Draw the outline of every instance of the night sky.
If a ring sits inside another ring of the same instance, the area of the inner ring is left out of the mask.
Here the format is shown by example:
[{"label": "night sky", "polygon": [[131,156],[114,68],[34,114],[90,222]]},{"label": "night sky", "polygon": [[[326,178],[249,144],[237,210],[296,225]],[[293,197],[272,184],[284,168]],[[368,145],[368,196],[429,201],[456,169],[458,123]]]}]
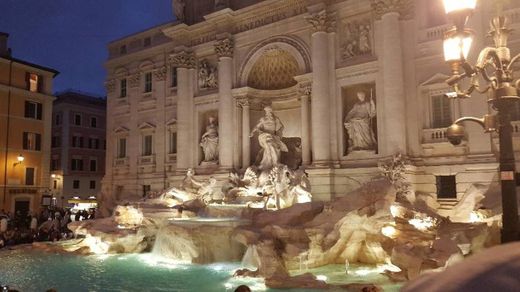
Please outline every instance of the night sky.
[{"label": "night sky", "polygon": [[102,96],[105,96],[104,81],[106,72],[103,65],[107,57],[107,44],[111,41],[173,20],[170,0],[0,0],[0,31],[9,33],[9,47],[12,48],[13,57],[21,59],[58,70],[60,74],[55,78],[54,91],[62,91],[66,89],[73,89]]}]

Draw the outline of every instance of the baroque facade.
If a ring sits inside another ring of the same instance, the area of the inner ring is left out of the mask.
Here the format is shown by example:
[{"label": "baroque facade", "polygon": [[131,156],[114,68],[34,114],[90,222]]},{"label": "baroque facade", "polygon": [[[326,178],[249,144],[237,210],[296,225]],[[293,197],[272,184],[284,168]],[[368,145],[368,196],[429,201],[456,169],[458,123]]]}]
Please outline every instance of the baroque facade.
[{"label": "baroque facade", "polygon": [[[160,191],[179,182],[188,168],[194,168],[197,174],[225,178],[230,170],[239,171],[259,162],[262,151],[257,139],[249,135],[268,105],[284,125],[282,139],[288,151],[282,153],[282,162],[293,167],[303,166],[309,174],[314,199],[323,200],[342,195],[378,173],[378,164],[397,153],[403,154],[409,162],[408,174],[414,190],[456,200],[471,184],[497,182],[497,137],[483,133],[479,126],[467,125],[468,135],[460,145],[454,146],[447,141],[445,131],[452,121],[463,115],[481,115],[490,111],[483,97],[453,102],[443,95],[450,90],[444,82],[450,72],[442,58],[442,36],[449,26],[439,1],[422,0],[320,1],[310,0],[220,1],[200,0],[196,1],[172,1],[175,14],[182,19],[110,43],[106,83],[108,95],[106,174],[103,181],[103,192],[117,199],[138,198],[150,191]],[[488,43],[484,37],[488,25],[484,21],[493,11],[491,4],[482,1],[470,25],[476,32],[474,48],[482,48]],[[216,163],[204,163],[207,154],[201,147],[201,138],[207,131],[210,117],[218,127],[218,157]],[[512,19],[514,28],[520,29],[520,5],[512,2],[505,11]],[[514,36],[511,42],[513,52],[520,51],[520,39]],[[517,138],[520,122],[514,121],[515,143]],[[474,49],[469,58],[477,58]]]}]

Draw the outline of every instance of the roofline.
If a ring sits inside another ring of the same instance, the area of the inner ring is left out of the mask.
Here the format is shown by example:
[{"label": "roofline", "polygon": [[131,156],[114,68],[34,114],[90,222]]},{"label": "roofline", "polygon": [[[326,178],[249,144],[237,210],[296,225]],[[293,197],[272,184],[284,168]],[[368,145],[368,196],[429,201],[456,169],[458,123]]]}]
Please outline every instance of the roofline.
[{"label": "roofline", "polygon": [[137,32],[128,34],[116,39],[109,42],[108,44],[109,46],[113,44],[123,40],[131,37],[135,37],[135,36],[146,32],[151,30],[156,29],[163,26],[167,26],[169,24],[173,24],[180,23],[179,21],[175,20],[171,21],[169,21],[150,27]]},{"label": "roofline", "polygon": [[36,64],[26,61],[8,56],[2,56],[1,58],[14,62],[36,68],[42,70],[47,71],[51,73],[53,73],[53,77],[56,77],[60,72],[54,69]]},{"label": "roofline", "polygon": [[9,33],[4,32],[0,32],[0,35],[4,36],[9,37]]}]

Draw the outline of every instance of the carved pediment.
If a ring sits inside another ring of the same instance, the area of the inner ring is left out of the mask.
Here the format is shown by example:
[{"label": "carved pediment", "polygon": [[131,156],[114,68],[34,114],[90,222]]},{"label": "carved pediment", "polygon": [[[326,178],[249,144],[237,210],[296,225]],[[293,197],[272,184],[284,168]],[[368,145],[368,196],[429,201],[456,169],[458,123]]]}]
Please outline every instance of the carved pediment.
[{"label": "carved pediment", "polygon": [[144,131],[151,130],[151,131],[155,130],[156,126],[148,122],[145,122],[141,123],[138,127],[139,130]]},{"label": "carved pediment", "polygon": [[177,124],[177,119],[175,118],[174,118],[170,119],[170,120],[166,122],[166,127],[170,129],[171,130],[176,130]]},{"label": "carved pediment", "polygon": [[129,129],[123,126],[120,126],[116,128],[113,131],[114,133],[119,134],[128,133],[129,131]]}]

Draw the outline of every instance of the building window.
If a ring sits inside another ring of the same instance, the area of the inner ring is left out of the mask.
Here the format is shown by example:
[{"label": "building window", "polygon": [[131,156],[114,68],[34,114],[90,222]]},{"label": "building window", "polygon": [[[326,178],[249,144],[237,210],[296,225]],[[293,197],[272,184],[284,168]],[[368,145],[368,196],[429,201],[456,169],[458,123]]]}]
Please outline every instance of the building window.
[{"label": "building window", "polygon": [[120,45],[120,54],[126,54],[127,52],[127,47],[126,45],[122,45],[121,47]]},{"label": "building window", "polygon": [[172,66],[170,70],[171,74],[170,72],[171,84],[170,82],[172,88],[173,87],[177,87],[177,68]]},{"label": "building window", "polygon": [[59,170],[60,168],[60,160],[57,158],[55,158],[51,160],[51,169],[52,171]]},{"label": "building window", "polygon": [[453,174],[449,176],[436,176],[437,198],[440,199],[456,199],[457,197],[456,186],[456,178]]},{"label": "building window", "polygon": [[80,187],[80,181],[78,180],[73,180],[73,189],[79,189]]},{"label": "building window", "polygon": [[144,78],[144,92],[147,93],[151,92],[152,90],[152,73],[150,72],[146,72]]},{"label": "building window", "polygon": [[57,180],[53,180],[53,189],[57,189],[58,183],[58,181]]},{"label": "building window", "polygon": [[42,120],[42,104],[38,102],[30,101],[25,101],[25,112],[24,116],[27,118]]},{"label": "building window", "polygon": [[23,149],[26,150],[31,150],[40,151],[41,149],[41,134],[27,132],[23,132]]},{"label": "building window", "polygon": [[96,138],[89,138],[88,143],[88,148],[93,149],[99,149],[99,142],[100,140]]},{"label": "building window", "polygon": [[97,128],[97,118],[95,117],[91,117],[90,120],[90,127],[95,128]]},{"label": "building window", "polygon": [[142,155],[144,156],[148,156],[152,155],[152,135],[147,135],[143,137],[143,150]]},{"label": "building window", "polygon": [[81,126],[82,124],[82,118],[81,114],[74,114],[74,124],[78,126]]},{"label": "building window", "polygon": [[90,182],[90,189],[95,189],[96,187],[96,181],[92,180]]},{"label": "building window", "polygon": [[120,97],[123,98],[127,96],[127,80],[128,79],[124,78],[120,80]]},{"label": "building window", "polygon": [[126,138],[120,138],[118,141],[118,158],[125,158],[126,156]]},{"label": "building window", "polygon": [[62,119],[60,118],[62,118],[61,114],[56,114],[55,117],[55,125],[61,125],[62,123]]},{"label": "building window", "polygon": [[443,95],[438,95],[432,96],[432,128],[444,128],[450,126],[452,122],[451,100],[442,94]]},{"label": "building window", "polygon": [[84,148],[83,147],[83,141],[84,141],[82,136],[73,135],[72,140],[72,147]]},{"label": "building window", "polygon": [[33,168],[27,167],[25,171],[25,185],[34,185],[35,171],[35,169]]},{"label": "building window", "polygon": [[172,154],[176,154],[177,152],[177,133],[172,131],[170,131],[170,136],[169,153]]},{"label": "building window", "polygon": [[90,162],[90,171],[93,172],[97,171],[97,160],[93,159],[91,159]]},{"label": "building window", "polygon": [[142,196],[145,197],[146,197],[151,190],[151,185],[143,185],[143,192]]},{"label": "building window", "polygon": [[52,136],[51,141],[51,146],[52,148],[56,148],[61,147],[61,137],[59,136]]},{"label": "building window", "polygon": [[32,92],[40,92],[41,88],[41,78],[39,75],[32,73],[27,73],[27,89]]},{"label": "building window", "polygon": [[146,47],[147,47],[151,45],[151,39],[150,37],[146,37],[145,39],[144,37],[143,46]]},{"label": "building window", "polygon": [[73,158],[71,161],[71,170],[76,171],[82,171],[83,169],[83,160],[81,159],[77,159]]}]

